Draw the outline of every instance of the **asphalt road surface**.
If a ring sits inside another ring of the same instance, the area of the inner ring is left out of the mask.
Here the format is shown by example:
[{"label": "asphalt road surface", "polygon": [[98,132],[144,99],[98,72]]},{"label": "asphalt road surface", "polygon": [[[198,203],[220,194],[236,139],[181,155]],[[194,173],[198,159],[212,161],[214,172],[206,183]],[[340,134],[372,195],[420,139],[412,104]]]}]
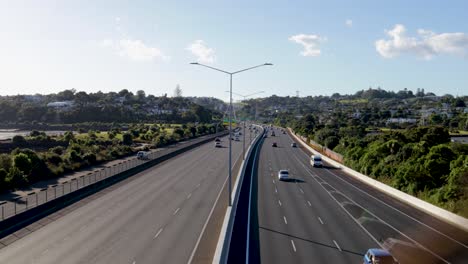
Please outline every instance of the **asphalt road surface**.
[{"label": "asphalt road surface", "polygon": [[[214,142],[206,144],[173,158],[135,176],[127,183],[97,198],[0,250],[0,263],[118,263],[129,264],[152,263],[188,263],[205,223],[227,176],[228,160],[228,140],[225,136],[222,140],[223,148],[214,148]],[[242,156],[242,141],[237,142],[233,141],[233,163]]]},{"label": "asphalt road surface", "polygon": [[[289,135],[283,134],[276,130],[276,137],[267,136],[261,151],[258,175],[258,226],[261,262],[266,263],[361,263],[363,254],[371,247],[384,247],[397,257],[400,263],[468,263],[468,233],[407,205],[356,180],[338,169],[331,168],[325,163],[323,168],[314,168],[309,164],[310,154],[301,148],[294,148],[290,146],[293,141]],[[289,169],[292,181],[278,181],[277,174],[279,169]],[[272,147],[272,142],[277,142],[278,148]]]}]

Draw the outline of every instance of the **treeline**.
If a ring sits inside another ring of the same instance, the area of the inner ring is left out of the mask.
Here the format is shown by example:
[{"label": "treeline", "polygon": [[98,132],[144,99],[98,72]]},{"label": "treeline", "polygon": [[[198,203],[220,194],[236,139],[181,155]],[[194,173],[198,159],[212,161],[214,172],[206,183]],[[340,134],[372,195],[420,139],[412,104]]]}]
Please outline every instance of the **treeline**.
[{"label": "treeline", "polygon": [[[182,97],[174,97],[146,95],[144,91],[140,90],[135,94],[125,89],[117,93],[113,92],[104,93],[99,91],[95,93],[89,93],[73,90],[65,90],[56,94],[42,95],[38,94],[34,95],[0,96],[0,118],[3,122],[22,123],[29,122],[62,123],[105,122],[109,123],[116,122],[160,122],[177,123],[198,122],[207,123],[220,114],[216,112],[194,103],[187,99]],[[55,102],[64,102],[69,105],[64,106],[48,105]]]},{"label": "treeline", "polygon": [[360,172],[390,185],[400,190],[464,216],[468,218],[468,145],[459,143],[451,142],[448,130],[444,127],[439,126],[421,127],[412,127],[402,130],[398,130],[382,133],[367,133],[364,126],[356,126],[345,124],[335,125],[319,125],[313,115],[307,115],[299,120],[290,122],[294,130],[343,155],[346,165]]},{"label": "treeline", "polygon": [[131,126],[128,131],[123,131],[118,128],[105,132],[91,130],[84,134],[75,134],[71,132],[67,132],[62,136],[51,138],[43,133],[34,130],[29,137],[15,136],[12,141],[24,147],[29,140],[54,140],[68,143],[68,147],[58,146],[43,152],[37,152],[27,148],[18,148],[7,154],[0,154],[0,191],[8,190],[26,186],[41,180],[47,180],[81,168],[116,159],[133,153],[137,150],[134,143],[147,143],[147,149],[165,146],[183,140],[220,131],[225,128],[209,124],[188,124],[175,126],[171,125],[156,125],[140,124]]}]

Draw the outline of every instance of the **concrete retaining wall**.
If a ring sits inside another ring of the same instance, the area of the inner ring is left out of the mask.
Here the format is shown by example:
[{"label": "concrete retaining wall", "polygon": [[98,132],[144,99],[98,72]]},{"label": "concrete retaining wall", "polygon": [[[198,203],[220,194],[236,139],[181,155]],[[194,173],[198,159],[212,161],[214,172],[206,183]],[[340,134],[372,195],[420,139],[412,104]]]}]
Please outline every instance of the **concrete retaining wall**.
[{"label": "concrete retaining wall", "polygon": [[[332,165],[338,168],[355,178],[359,180],[408,204],[424,211],[442,220],[465,230],[468,231],[468,219],[453,213],[410,195],[362,174],[327,157],[322,156],[323,160]],[[308,145],[298,136],[294,134],[290,127],[288,129],[294,138],[303,146],[315,154],[319,153]]]}]

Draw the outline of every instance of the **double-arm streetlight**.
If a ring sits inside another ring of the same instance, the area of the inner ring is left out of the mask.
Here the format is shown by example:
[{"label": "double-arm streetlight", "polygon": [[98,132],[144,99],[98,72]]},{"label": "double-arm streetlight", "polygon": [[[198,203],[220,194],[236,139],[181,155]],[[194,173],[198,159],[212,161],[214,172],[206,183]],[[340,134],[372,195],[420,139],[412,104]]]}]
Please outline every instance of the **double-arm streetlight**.
[{"label": "double-arm streetlight", "polygon": [[[229,119],[229,162],[228,168],[229,182],[228,186],[229,190],[228,192],[229,198],[229,206],[232,206],[232,200],[231,196],[232,188],[232,173],[231,169],[232,159],[232,134],[231,136],[232,130],[232,79],[233,75],[239,73],[256,68],[264,66],[271,66],[274,64],[270,63],[266,63],[251,67],[240,70],[234,72],[230,72],[220,69],[203,64],[196,62],[189,63],[193,65],[198,65],[230,75],[230,88]],[[245,130],[244,133],[245,135]]]},{"label": "double-arm streetlight", "polygon": [[[245,101],[247,97],[248,97],[262,93],[264,93],[264,91],[260,91],[258,92],[252,93],[247,95],[243,95],[236,93],[232,92],[232,94],[234,94],[238,96],[243,97],[244,102]],[[244,131],[243,136],[243,161],[245,158],[245,121],[244,119],[243,124]],[[250,136],[250,140],[251,139],[251,135],[249,132]]]}]

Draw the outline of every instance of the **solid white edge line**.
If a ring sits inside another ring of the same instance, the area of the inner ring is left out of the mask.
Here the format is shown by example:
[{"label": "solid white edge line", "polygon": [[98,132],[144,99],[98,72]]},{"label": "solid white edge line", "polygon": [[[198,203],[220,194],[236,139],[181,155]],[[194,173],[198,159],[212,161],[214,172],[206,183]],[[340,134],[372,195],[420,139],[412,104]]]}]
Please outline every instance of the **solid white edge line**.
[{"label": "solid white edge line", "polygon": [[449,236],[434,228],[423,223],[411,216],[407,214],[392,206],[370,194],[362,190],[358,187],[351,183],[345,180],[334,173],[327,169],[324,169],[329,173],[333,175],[333,176],[350,185],[362,193],[385,205],[390,208],[413,220],[414,221],[424,226],[454,242],[468,249],[468,245],[466,245],[459,241]]},{"label": "solid white edge line", "polygon": [[[250,246],[250,221],[250,216],[252,196],[252,189],[253,175],[252,177],[255,168],[256,168],[255,164],[257,161],[257,157],[259,152],[259,148],[256,148],[255,151],[253,163],[251,170],[251,181],[249,190],[249,194],[248,213],[247,226],[247,230],[246,239],[247,237],[246,246],[246,256],[245,263],[249,264],[250,254],[249,248]],[[264,141],[260,142],[261,138],[260,137],[259,141],[262,145]]]},{"label": "solid white edge line", "polygon": [[[227,176],[223,184],[213,205],[198,238],[196,243],[193,249],[190,257],[187,263],[191,263],[195,255],[195,253],[197,249],[210,219],[218,202],[218,201],[221,196],[222,192],[225,187],[227,183],[229,178]],[[222,232],[227,228],[227,220],[229,220],[227,216],[230,215],[231,209],[231,207],[228,207],[226,211],[225,217],[223,223],[220,234],[220,238],[225,232],[226,231]],[[218,255],[218,262],[219,264],[219,259],[221,255],[221,251],[220,250],[218,254],[218,249],[220,246],[220,240],[222,245],[224,241],[224,239],[218,239],[218,241],[214,256],[213,257],[213,261],[215,260]],[[240,151],[239,155],[236,160],[233,164],[231,168],[231,170],[243,154]]]},{"label": "solid white edge line", "polygon": [[[437,258],[441,260],[446,263],[450,263],[434,252],[430,250],[402,232],[375,215],[356,202],[345,195],[340,193],[352,203],[366,211],[382,223],[399,233],[408,239],[414,244],[425,250]],[[320,177],[314,177],[310,175],[313,179],[317,181],[320,185],[329,195],[351,218],[356,223],[378,244],[382,248],[384,248],[382,244],[360,223],[354,218],[334,196],[315,178],[320,178],[324,182]],[[308,173],[311,174],[309,170],[302,164]],[[336,190],[334,187],[327,183],[330,187]],[[300,162],[297,158],[296,159]]]},{"label": "solid white edge line", "polygon": [[[219,264],[221,261],[221,256],[224,242],[230,218],[232,214],[232,207],[228,206],[225,214],[223,224],[221,228],[221,231],[219,235],[215,253],[213,257],[212,264]],[[209,219],[212,216],[210,215],[207,220],[197,243],[192,253],[192,255],[188,263],[191,263],[195,253],[197,247],[201,239],[202,234],[203,234]],[[240,170],[232,191],[233,192],[231,197],[235,198],[235,194],[237,190],[242,170]],[[247,150],[247,154],[250,151],[252,144],[250,144]],[[242,156],[242,152],[240,154],[235,163],[236,163],[238,159]],[[245,161],[245,160],[243,160],[241,164],[241,169]],[[222,189],[218,195],[218,200],[222,191]],[[226,180],[222,188],[224,188],[224,186],[227,182],[227,178]],[[213,205],[212,211],[215,209]],[[252,141],[254,143],[256,139]]]},{"label": "solid white edge line", "polygon": [[[373,196],[362,190],[356,186],[333,173],[328,169],[324,169],[339,179],[345,182],[361,192],[380,202],[398,212],[406,216],[416,222],[428,228],[454,242],[468,249],[468,246],[457,240],[428,225],[405,213],[377,198]],[[380,190],[377,186],[374,186],[349,173],[344,171],[348,175],[352,177],[362,183],[375,188],[385,194],[407,204],[408,205],[416,208],[428,214],[433,216],[442,221],[450,225],[455,225],[455,226],[465,230],[468,230],[467,228],[445,218],[440,216],[434,216],[433,213],[421,207],[407,201],[403,200],[399,197],[393,194],[391,194],[385,191]],[[293,134],[291,129],[290,131],[293,135],[301,144],[305,144],[298,136]],[[301,152],[309,158],[305,151]],[[434,206],[438,209],[440,207]],[[343,166],[342,164],[339,165]],[[348,169],[352,170],[351,168]]]}]

